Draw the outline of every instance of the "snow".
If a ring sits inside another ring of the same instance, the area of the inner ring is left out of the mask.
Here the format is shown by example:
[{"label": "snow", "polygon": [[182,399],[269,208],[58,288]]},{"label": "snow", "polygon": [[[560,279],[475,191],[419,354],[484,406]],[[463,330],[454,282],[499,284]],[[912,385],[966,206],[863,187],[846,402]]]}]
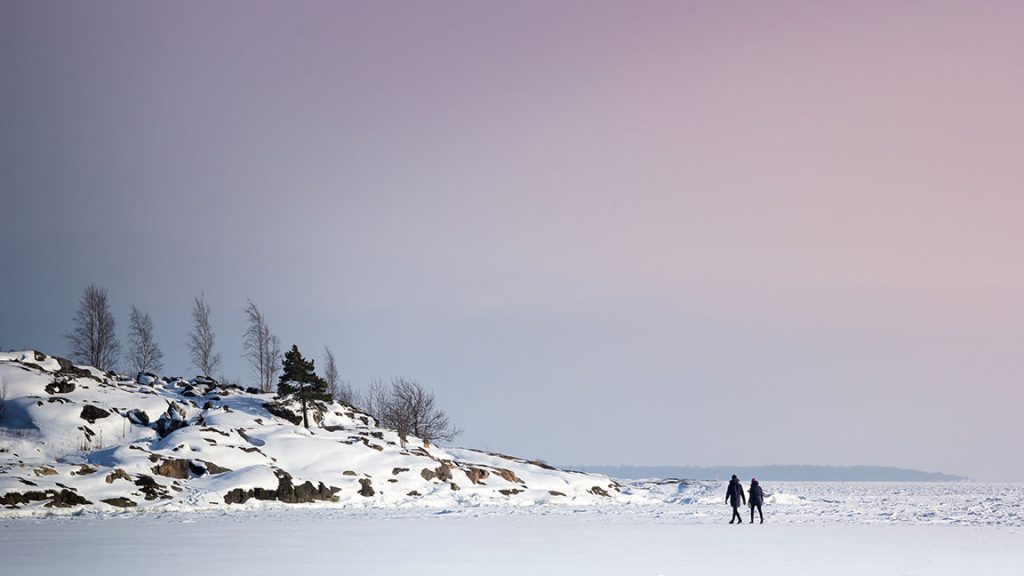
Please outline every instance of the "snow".
[{"label": "snow", "polygon": [[[404,447],[394,431],[378,428],[371,418],[339,403],[329,406],[319,426],[309,430],[270,414],[263,405],[273,398],[194,380],[164,379],[117,380],[91,368],[87,377],[66,378],[57,359],[31,351],[0,354],[0,375],[8,385],[7,411],[0,422],[0,496],[47,493],[46,500],[14,501],[0,509],[0,550],[4,575],[137,574],[141,569],[274,573],[469,574],[746,574],[1017,574],[1024,560],[1024,485],[960,483],[830,483],[764,482],[766,524],[729,526],[724,482],[663,480],[618,481],[604,476],[557,470],[540,462],[464,448],[438,447],[412,437]],[[255,489],[274,490],[285,472],[296,486],[306,481],[337,489],[332,498],[299,504],[254,499],[228,505],[227,493]],[[66,507],[47,507],[61,490],[89,500]],[[89,423],[83,415],[87,406],[110,414]],[[74,384],[74,390],[47,390],[47,386],[63,378]],[[169,432],[153,424],[159,421],[181,427]],[[135,506],[124,509],[110,502],[129,499]],[[367,481],[374,489],[372,496],[360,492]]]},{"label": "snow", "polygon": [[[0,422],[0,497],[5,499],[0,516],[75,514],[82,507],[116,513],[122,507],[170,510],[224,509],[239,505],[238,497],[275,497],[281,481],[297,487],[310,482],[319,506],[436,508],[485,505],[517,507],[550,503],[569,506],[621,503],[648,499],[642,492],[631,492],[605,476],[560,471],[538,462],[474,450],[440,447],[411,436],[404,443],[395,431],[377,427],[372,418],[337,402],[324,407],[323,418],[309,430],[270,413],[266,404],[275,400],[271,394],[254,394],[199,378],[189,381],[173,378],[118,379],[87,367],[67,368],[70,364],[34,351],[0,354],[0,375],[8,384],[7,410]],[[58,495],[66,490],[74,494],[69,506],[56,508]],[[246,508],[274,508],[275,501],[244,502]],[[294,402],[284,408],[298,409]]]},{"label": "snow", "polygon": [[576,510],[558,506],[498,511],[490,509],[435,512],[392,509],[358,510],[299,509],[222,512],[158,513],[116,516],[89,514],[76,517],[0,520],[0,557],[4,557],[4,575],[129,575],[146,568],[232,574],[310,573],[456,575],[466,574],[721,575],[831,574],[1016,575],[1024,559],[1024,530],[978,526],[951,526],[911,523],[867,524],[852,523],[818,524],[771,522],[761,525],[730,526],[724,523],[728,510],[722,510],[717,524],[700,524],[634,507]]}]

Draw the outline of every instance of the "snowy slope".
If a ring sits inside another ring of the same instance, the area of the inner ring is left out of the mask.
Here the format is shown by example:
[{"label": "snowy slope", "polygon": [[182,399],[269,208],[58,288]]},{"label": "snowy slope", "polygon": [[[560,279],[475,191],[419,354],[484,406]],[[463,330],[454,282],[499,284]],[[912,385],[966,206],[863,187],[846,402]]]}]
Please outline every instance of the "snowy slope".
[{"label": "snowy slope", "polygon": [[342,404],[332,404],[309,431],[267,411],[274,397],[208,381],[143,376],[132,381],[32,351],[0,353],[0,382],[6,382],[6,410],[0,421],[0,515],[25,515],[59,510],[144,508],[182,510],[278,506],[300,502],[342,507],[446,507],[472,505],[521,506],[541,503],[587,505],[640,501],[644,498],[605,476],[556,470],[542,463],[466,449],[445,449],[410,437],[404,447],[396,432],[377,427],[373,418]]}]

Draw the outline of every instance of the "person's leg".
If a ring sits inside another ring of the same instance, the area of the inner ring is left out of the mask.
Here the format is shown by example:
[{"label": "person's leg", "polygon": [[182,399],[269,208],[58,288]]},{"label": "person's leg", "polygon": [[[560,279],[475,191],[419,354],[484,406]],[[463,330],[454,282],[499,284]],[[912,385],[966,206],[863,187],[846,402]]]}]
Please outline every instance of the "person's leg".
[{"label": "person's leg", "polygon": [[758,514],[760,519],[760,523],[764,522],[763,514],[761,505],[757,505]]},{"label": "person's leg", "polygon": [[754,508],[753,504],[750,508],[750,523],[753,523],[754,521]]}]

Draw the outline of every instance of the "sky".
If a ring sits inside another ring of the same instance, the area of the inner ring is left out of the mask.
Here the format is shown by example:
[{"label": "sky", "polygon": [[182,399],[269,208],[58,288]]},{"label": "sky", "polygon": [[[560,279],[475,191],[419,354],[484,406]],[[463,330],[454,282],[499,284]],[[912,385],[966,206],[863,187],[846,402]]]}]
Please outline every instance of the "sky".
[{"label": "sky", "polygon": [[85,286],[106,287],[123,342],[131,304],[152,315],[168,374],[193,374],[185,348],[193,296],[205,294],[227,377],[256,381],[241,355],[245,301],[255,301],[284,345],[296,344],[321,367],[324,345],[335,351],[341,375],[359,390],[375,378],[411,377],[431,389],[463,433],[457,443],[561,464],[736,465],[799,464],[902,466],[990,480],[1024,480],[1019,409],[1024,402],[1024,225],[1024,4],[1018,2],[442,1],[424,2],[0,2],[0,348],[67,354],[66,332]]}]

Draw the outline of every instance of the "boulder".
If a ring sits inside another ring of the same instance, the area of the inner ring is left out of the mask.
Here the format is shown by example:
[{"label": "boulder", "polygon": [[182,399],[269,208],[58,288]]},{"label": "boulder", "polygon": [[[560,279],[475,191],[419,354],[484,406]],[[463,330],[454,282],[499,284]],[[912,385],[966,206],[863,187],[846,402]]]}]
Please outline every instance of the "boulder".
[{"label": "boulder", "polygon": [[488,471],[480,468],[470,467],[464,471],[467,476],[473,484],[485,484],[481,481],[485,479],[490,475]]},{"label": "boulder", "polygon": [[154,429],[161,437],[165,437],[174,431],[188,425],[185,409],[176,402],[169,402],[167,410],[161,416],[154,425]]},{"label": "boulder", "polygon": [[101,501],[109,505],[122,508],[134,507],[138,505],[133,501],[127,498],[123,497],[118,497],[114,498],[110,498],[101,500]]},{"label": "boulder", "polygon": [[[187,479],[190,477],[191,465],[189,461],[184,459],[162,459],[159,464],[151,469],[154,474],[171,478],[182,479]],[[202,473],[206,471],[201,469]]]},{"label": "boulder", "polygon": [[132,481],[130,476],[124,469],[118,468],[112,472],[108,474],[105,478],[105,482],[108,484],[112,484],[115,479],[121,479],[127,481]]},{"label": "boulder", "polygon": [[86,404],[83,408],[80,414],[80,418],[84,419],[91,424],[95,424],[96,420],[109,417],[111,412],[90,404]]},{"label": "boulder", "polygon": [[55,375],[52,381],[44,387],[47,394],[66,394],[74,391],[76,386],[76,385],[65,376],[59,375]]},{"label": "boulder", "polygon": [[51,500],[43,507],[50,508],[67,508],[82,505],[89,505],[93,503],[75,492],[66,488],[52,494]]},{"label": "boulder", "polygon": [[361,483],[361,488],[358,493],[362,496],[367,497],[371,497],[376,493],[372,487],[372,480],[364,478],[359,480],[360,485]]},{"label": "boulder", "polygon": [[132,424],[143,426],[147,426],[151,423],[147,413],[138,409],[133,409],[127,412],[126,416]]}]

